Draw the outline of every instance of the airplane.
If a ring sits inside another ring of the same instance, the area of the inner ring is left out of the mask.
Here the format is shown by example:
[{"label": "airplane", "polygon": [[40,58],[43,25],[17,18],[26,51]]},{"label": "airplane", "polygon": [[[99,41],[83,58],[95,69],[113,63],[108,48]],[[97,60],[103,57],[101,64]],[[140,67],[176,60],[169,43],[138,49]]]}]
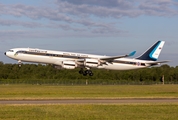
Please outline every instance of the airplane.
[{"label": "airplane", "polygon": [[18,62],[19,66],[21,66],[21,62],[29,62],[38,63],[51,64],[57,67],[63,68],[66,69],[71,69],[80,68],[80,69],[79,73],[85,75],[83,76],[90,75],[88,76],[93,76],[92,68],[102,69],[117,70],[130,70],[144,68],[161,64],[162,63],[169,62],[167,61],[157,61],[158,58],[164,45],[165,41],[157,41],[156,43],[151,46],[151,47],[138,57],[134,58],[127,58],[131,56],[132,56],[137,52],[135,51],[134,51],[129,54],[117,56],[106,56],[89,54],[77,53],[71,52],[57,51],[41,49],[33,48],[14,48],[7,51],[4,54],[10,58],[14,59],[19,61]]}]

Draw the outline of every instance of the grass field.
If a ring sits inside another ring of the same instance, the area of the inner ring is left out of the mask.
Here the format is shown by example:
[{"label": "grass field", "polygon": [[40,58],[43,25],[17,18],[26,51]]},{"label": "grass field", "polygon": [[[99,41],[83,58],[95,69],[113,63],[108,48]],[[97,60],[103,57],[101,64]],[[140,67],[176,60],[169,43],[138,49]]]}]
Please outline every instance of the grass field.
[{"label": "grass field", "polygon": [[[176,120],[178,117],[178,103],[157,103],[123,104],[104,104],[66,104],[36,105],[4,105],[0,104],[0,120],[127,120],[125,119],[134,120]],[[60,86],[38,85],[0,85],[0,99],[61,99],[98,99],[98,98],[102,99],[107,98],[111,99],[118,98],[122,99],[123,98],[178,98],[178,85],[140,85],[142,86],[134,85],[116,85],[104,86],[100,85],[96,86]]]},{"label": "grass field", "polygon": [[107,85],[89,86],[59,86],[39,85],[0,85],[0,99],[87,99],[92,98],[90,99],[97,98],[95,99],[100,98],[100,99],[104,98],[108,98],[112,99],[117,98],[178,98],[178,85],[120,85],[122,86],[116,85],[111,85],[105,86]]},{"label": "grass field", "polygon": [[178,113],[178,105],[174,104],[127,104],[125,105],[0,105],[0,120],[177,120],[178,116],[177,111]]}]

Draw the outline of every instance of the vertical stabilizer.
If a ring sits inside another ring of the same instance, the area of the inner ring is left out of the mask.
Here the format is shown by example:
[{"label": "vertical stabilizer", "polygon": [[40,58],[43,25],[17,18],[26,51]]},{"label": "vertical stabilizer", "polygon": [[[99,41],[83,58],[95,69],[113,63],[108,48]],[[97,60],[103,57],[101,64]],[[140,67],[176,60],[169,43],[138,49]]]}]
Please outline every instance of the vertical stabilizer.
[{"label": "vertical stabilizer", "polygon": [[164,45],[165,41],[158,41],[146,51],[140,56],[136,59],[144,60],[148,60],[155,61],[157,60]]}]

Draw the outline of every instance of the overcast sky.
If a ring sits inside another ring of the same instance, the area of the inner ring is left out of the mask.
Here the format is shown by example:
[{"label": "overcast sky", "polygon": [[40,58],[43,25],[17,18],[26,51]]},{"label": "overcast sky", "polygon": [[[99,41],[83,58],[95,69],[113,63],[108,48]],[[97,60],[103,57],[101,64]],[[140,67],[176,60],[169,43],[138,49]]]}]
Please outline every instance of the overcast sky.
[{"label": "overcast sky", "polygon": [[0,0],[0,61],[7,63],[16,63],[16,61],[6,57],[3,53],[11,48],[22,47],[26,47],[47,49],[67,51],[76,52],[97,54],[113,56],[114,55],[121,55],[129,53],[134,50],[138,51],[134,57],[138,56],[158,40],[162,40],[166,41],[164,48],[160,56],[159,60],[172,60],[168,64],[172,66],[178,66],[178,0]]}]

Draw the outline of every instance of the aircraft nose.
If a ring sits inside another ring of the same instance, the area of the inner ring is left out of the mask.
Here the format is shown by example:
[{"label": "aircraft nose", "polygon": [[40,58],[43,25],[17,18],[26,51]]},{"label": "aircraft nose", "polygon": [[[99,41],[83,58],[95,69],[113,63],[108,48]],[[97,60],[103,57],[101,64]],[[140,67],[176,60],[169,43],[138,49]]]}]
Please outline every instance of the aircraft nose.
[{"label": "aircraft nose", "polygon": [[6,55],[6,51],[4,54]]}]

